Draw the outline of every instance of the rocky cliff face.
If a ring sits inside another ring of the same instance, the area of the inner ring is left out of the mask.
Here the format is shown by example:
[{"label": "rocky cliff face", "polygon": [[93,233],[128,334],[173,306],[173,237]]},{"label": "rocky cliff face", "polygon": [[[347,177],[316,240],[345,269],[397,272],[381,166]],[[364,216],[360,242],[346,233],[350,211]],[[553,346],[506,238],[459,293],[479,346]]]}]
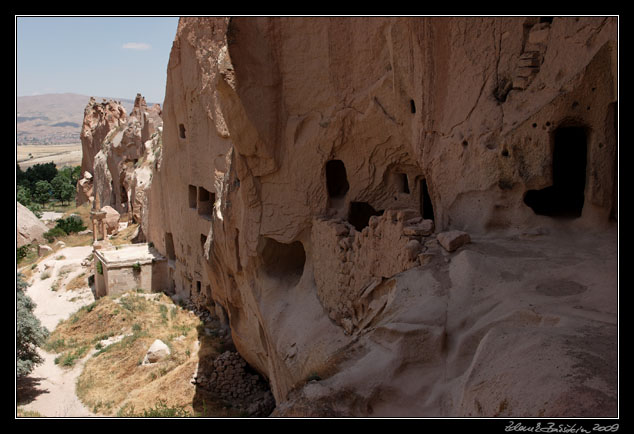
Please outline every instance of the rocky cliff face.
[{"label": "rocky cliff face", "polygon": [[150,187],[154,160],[160,153],[162,122],[160,105],[155,105],[148,108],[144,98],[137,94],[132,111],[128,116],[122,105],[113,100],[97,103],[92,97],[86,108],[81,136],[82,142],[82,168],[83,178],[78,182],[76,203],[80,204],[94,200],[95,194],[99,196],[101,206],[110,206],[121,214],[130,213],[133,220],[139,223],[143,221],[147,198],[146,189]]},{"label": "rocky cliff face", "polygon": [[[278,405],[276,415],[423,416],[614,416],[616,412],[616,154],[616,19],[595,17],[397,18],[243,18],[181,18],[169,61],[162,154],[156,163],[144,233],[169,259],[172,291],[197,301],[228,321],[237,348],[250,365],[268,377]],[[452,229],[470,232],[472,243],[449,253],[438,244],[439,233]]]}]

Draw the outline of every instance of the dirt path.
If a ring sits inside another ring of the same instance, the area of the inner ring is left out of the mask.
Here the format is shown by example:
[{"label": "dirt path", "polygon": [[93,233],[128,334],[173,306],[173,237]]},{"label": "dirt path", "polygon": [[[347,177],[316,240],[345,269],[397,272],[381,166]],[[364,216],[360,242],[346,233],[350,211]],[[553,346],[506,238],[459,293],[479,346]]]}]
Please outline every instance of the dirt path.
[{"label": "dirt path", "polygon": [[[92,251],[92,246],[64,248],[54,253],[40,263],[29,282],[31,286],[25,291],[36,304],[34,313],[49,331],[53,331],[59,321],[66,319],[81,307],[94,302],[94,295],[89,287],[71,291],[64,291],[65,284],[82,273],[90,273],[89,269],[80,264]],[[25,410],[35,411],[46,417],[83,417],[96,416],[80,402],[75,393],[75,383],[82,371],[85,361],[89,358],[90,354],[80,361],[71,369],[62,368],[54,363],[56,355],[40,349],[40,354],[44,360],[28,377],[18,383],[18,406]],[[58,290],[54,291],[50,288],[58,281]]]}]

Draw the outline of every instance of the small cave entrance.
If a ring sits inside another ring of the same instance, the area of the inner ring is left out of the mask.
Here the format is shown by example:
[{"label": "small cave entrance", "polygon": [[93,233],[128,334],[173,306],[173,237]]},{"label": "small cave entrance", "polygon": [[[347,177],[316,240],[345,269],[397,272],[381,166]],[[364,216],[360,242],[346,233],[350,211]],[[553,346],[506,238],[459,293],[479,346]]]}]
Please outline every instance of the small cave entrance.
[{"label": "small cave entrance", "polygon": [[198,214],[204,217],[208,218],[212,218],[212,213],[213,207],[215,200],[215,194],[208,191],[202,187],[198,187]]},{"label": "small cave entrance", "polygon": [[420,210],[421,216],[425,219],[434,220],[434,212],[430,194],[429,193],[427,182],[424,177],[420,182]]},{"label": "small cave entrance", "polygon": [[346,169],[344,163],[340,160],[331,160],[326,163],[326,181],[328,193],[330,198],[341,198],[345,196],[349,189],[349,182],[348,184]]},{"label": "small cave entrance", "polygon": [[348,222],[354,226],[356,230],[360,232],[369,225],[369,221],[370,217],[383,215],[384,210],[377,211],[369,204],[366,202],[351,202],[348,215]]},{"label": "small cave entrance", "polygon": [[574,126],[558,127],[553,134],[552,177],[552,185],[540,190],[530,190],[525,193],[524,203],[531,208],[536,214],[553,217],[570,218],[577,218],[581,216],[585,197],[587,154],[587,134],[585,128]]},{"label": "small cave entrance", "polygon": [[287,281],[290,286],[295,286],[300,280],[303,274],[306,257],[305,249],[300,241],[296,241],[288,244],[281,243],[271,238],[263,237],[260,241],[258,248],[259,256],[262,262],[262,269],[267,276],[274,278]]},{"label": "small cave entrance", "polygon": [[179,124],[179,136],[180,138],[185,139],[186,137],[186,132],[184,124],[180,123],[182,124]]}]

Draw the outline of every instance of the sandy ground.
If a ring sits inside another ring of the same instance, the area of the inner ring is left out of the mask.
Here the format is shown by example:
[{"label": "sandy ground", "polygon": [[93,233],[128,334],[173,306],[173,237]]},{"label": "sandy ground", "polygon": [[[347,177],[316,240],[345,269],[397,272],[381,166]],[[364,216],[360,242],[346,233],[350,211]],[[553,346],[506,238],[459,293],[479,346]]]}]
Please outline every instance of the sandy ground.
[{"label": "sandy ground", "polygon": [[[91,246],[64,248],[54,253],[38,264],[26,293],[37,303],[34,313],[49,331],[53,331],[60,320],[66,319],[81,307],[94,302],[94,295],[89,287],[71,291],[64,291],[65,284],[83,272],[90,271],[80,263],[93,251]],[[61,368],[53,363],[56,355],[40,349],[40,353],[44,360],[27,378],[18,385],[18,406],[26,410],[36,411],[46,417],[85,417],[95,415],[83,405],[75,395],[75,381],[81,373],[85,362],[90,357],[90,353],[70,369]],[[59,288],[56,292],[50,289],[53,283],[59,280]],[[46,276],[50,276],[41,280],[42,275]]]}]

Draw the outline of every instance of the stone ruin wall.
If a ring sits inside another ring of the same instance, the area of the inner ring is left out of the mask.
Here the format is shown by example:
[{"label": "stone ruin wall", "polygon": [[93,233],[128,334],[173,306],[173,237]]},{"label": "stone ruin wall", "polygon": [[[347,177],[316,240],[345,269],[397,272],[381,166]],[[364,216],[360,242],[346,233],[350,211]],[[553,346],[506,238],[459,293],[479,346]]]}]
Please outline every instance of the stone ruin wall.
[{"label": "stone ruin wall", "polygon": [[[213,310],[229,322],[235,346],[250,365],[269,378],[275,399],[281,403],[313,372],[338,365],[337,355],[354,341],[356,333],[373,323],[394,296],[400,272],[424,263],[437,247],[427,232],[457,229],[478,233],[546,227],[560,221],[537,214],[524,202],[525,193],[552,185],[552,160],[555,132],[561,126],[581,129],[587,142],[587,171],[582,214],[569,225],[585,230],[598,230],[608,225],[616,205],[616,19],[596,17],[538,18],[191,18],[181,18],[168,65],[162,154],[156,163],[144,233],[169,260],[171,290]],[[426,343],[432,349],[442,347],[440,331]]]}]

